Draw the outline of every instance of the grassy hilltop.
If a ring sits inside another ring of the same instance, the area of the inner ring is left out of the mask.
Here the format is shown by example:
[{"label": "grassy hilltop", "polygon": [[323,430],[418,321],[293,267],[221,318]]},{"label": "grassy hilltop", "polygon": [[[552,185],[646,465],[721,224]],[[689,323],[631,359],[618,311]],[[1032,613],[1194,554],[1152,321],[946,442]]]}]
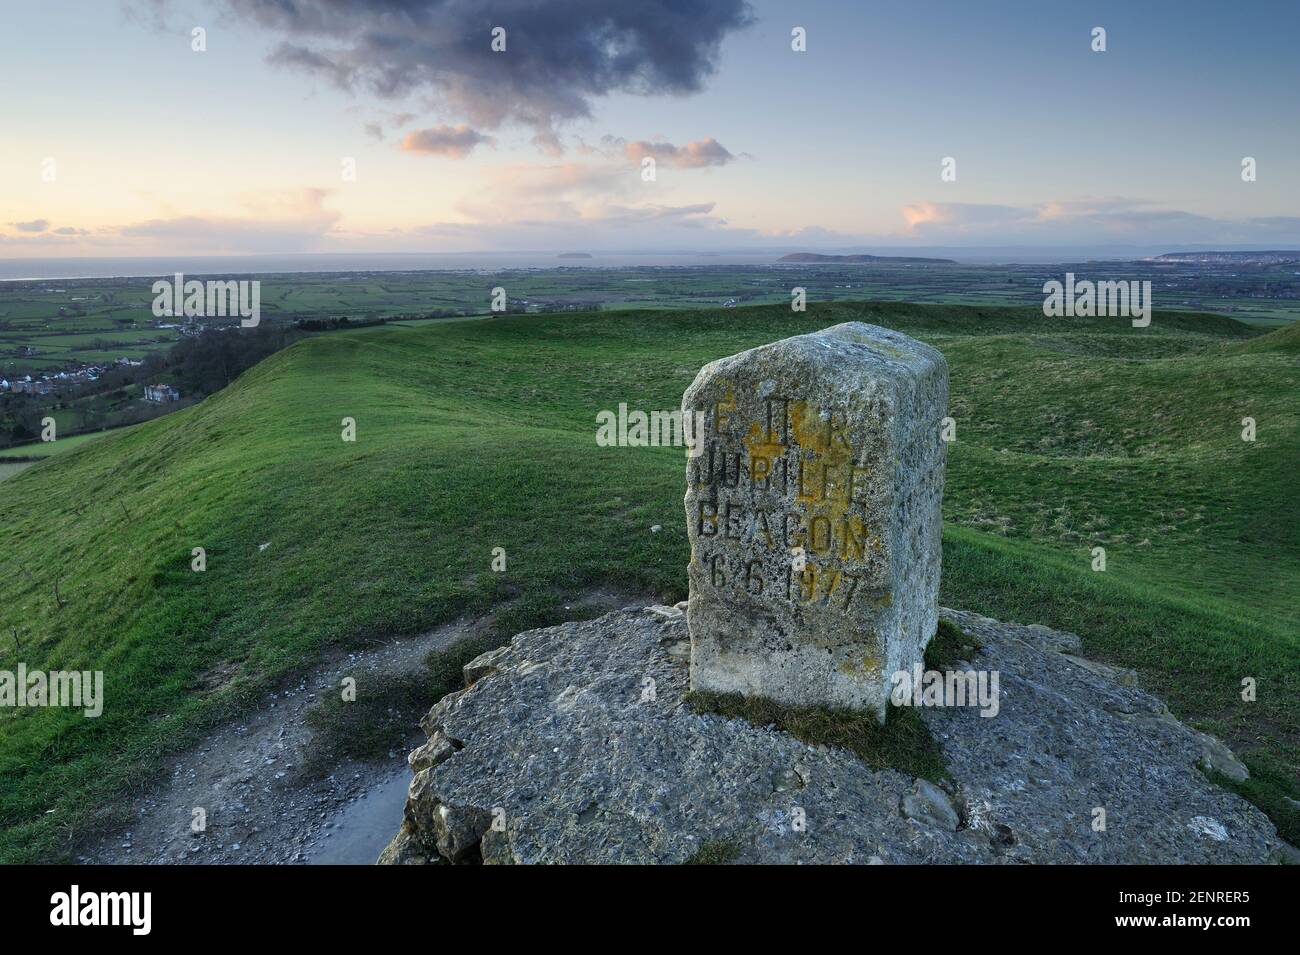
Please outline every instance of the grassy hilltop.
[{"label": "grassy hilltop", "polygon": [[[782,337],[853,319],[891,326],[935,345],[949,358],[957,442],[949,450],[942,600],[950,606],[1079,632],[1088,655],[1131,667],[1184,718],[1229,740],[1253,770],[1247,790],[1296,841],[1300,822],[1285,796],[1300,798],[1300,533],[1293,473],[1300,456],[1300,358],[1294,325],[1264,336],[1227,318],[1159,312],[1148,330],[1114,319],[1045,319],[1038,310],[836,302],[793,315],[787,306],[516,317],[333,334],[301,342],[260,364],[204,403],[42,460],[0,484],[0,668],[104,669],[107,701],[100,719],[56,709],[0,711],[0,860],[31,861],[74,852],[85,833],[111,823],[121,795],[141,785],[149,766],[332,645],[358,645],[375,636],[422,631],[461,612],[520,596],[533,619],[551,619],[568,594],[602,582],[644,588],[678,600],[685,595],[684,461],[681,450],[596,447],[595,414],[605,408],[672,409],[703,362]],[[191,572],[191,548],[206,548],[207,572]],[[507,573],[490,571],[493,547],[506,548]],[[1256,418],[1258,441],[1241,441],[1241,418]],[[1092,572],[1090,550],[1106,547],[1107,572]],[[1258,701],[1240,700],[1242,678],[1258,681]],[[356,419],[357,443],[340,440],[342,418]]]}]

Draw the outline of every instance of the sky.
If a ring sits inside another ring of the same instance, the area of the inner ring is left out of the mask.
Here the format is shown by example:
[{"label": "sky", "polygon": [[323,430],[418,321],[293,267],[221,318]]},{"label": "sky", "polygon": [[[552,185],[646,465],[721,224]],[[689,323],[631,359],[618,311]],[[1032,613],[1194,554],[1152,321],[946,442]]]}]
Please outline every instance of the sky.
[{"label": "sky", "polygon": [[[1300,2],[1059,2],[668,0],[0,0],[0,258],[326,252],[656,251],[1025,246],[1300,248]],[[1105,52],[1093,50],[1097,27],[1105,29]],[[1254,181],[1242,180],[1245,158],[1254,159]],[[492,50],[495,28],[504,30],[504,50]],[[796,27],[805,33],[805,50],[792,49]]]}]

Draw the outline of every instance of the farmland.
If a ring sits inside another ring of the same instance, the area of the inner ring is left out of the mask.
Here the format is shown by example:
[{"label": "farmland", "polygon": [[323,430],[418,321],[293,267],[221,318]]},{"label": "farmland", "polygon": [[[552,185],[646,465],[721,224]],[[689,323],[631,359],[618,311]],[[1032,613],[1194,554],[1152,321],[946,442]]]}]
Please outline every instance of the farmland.
[{"label": "farmland", "polygon": [[[1300,317],[1300,278],[1293,264],[1254,266],[1140,261],[1041,265],[808,264],[800,265],[521,269],[490,271],[440,271],[265,274],[260,277],[262,321],[281,322],[348,317],[352,320],[487,313],[494,287],[505,288],[511,310],[534,311],[670,308],[699,308],[789,302],[792,287],[805,287],[809,302],[863,299],[981,305],[1041,305],[1043,281],[1062,278],[1066,271],[1097,280],[1151,280],[1157,309],[1216,311],[1262,327],[1277,327]],[[180,332],[152,314],[152,277],[0,282],[0,376],[40,373],[78,365],[141,357],[174,345]],[[204,324],[230,324],[232,319],[204,320]]]}]

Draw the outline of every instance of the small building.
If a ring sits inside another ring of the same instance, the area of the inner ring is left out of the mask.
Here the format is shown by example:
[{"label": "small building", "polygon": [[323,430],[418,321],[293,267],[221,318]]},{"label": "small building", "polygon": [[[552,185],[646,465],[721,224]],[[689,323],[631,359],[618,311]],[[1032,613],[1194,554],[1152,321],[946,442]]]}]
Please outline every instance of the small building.
[{"label": "small building", "polygon": [[162,384],[156,384],[152,385],[146,385],[144,389],[144,396],[146,400],[158,402],[168,402],[177,401],[181,398],[179,391],[170,385]]},{"label": "small building", "polygon": [[54,382],[44,379],[33,379],[29,375],[21,380],[15,380],[12,384],[12,390],[16,393],[22,393],[36,395],[48,395],[54,391]]}]

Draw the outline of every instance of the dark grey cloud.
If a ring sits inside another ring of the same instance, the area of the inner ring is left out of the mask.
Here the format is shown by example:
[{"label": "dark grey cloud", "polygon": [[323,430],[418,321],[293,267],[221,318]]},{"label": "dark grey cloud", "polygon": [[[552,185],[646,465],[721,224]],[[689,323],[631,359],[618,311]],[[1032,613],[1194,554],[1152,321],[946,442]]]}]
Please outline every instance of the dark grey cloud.
[{"label": "dark grey cloud", "polygon": [[305,46],[291,43],[281,43],[272,59],[283,65],[324,75],[336,85],[345,88],[351,86],[355,72],[354,68],[331,57],[314,51]]},{"label": "dark grey cloud", "polygon": [[[591,99],[617,92],[650,95],[682,95],[697,92],[716,68],[721,43],[728,34],[752,22],[752,12],[744,0],[372,0],[224,0],[233,13],[281,37],[270,59],[324,76],[338,86],[390,98],[419,95],[481,127],[494,128],[509,120],[533,127],[542,143],[554,145],[556,124],[589,115]],[[494,52],[491,45],[493,27],[505,29],[505,52]]]}]

